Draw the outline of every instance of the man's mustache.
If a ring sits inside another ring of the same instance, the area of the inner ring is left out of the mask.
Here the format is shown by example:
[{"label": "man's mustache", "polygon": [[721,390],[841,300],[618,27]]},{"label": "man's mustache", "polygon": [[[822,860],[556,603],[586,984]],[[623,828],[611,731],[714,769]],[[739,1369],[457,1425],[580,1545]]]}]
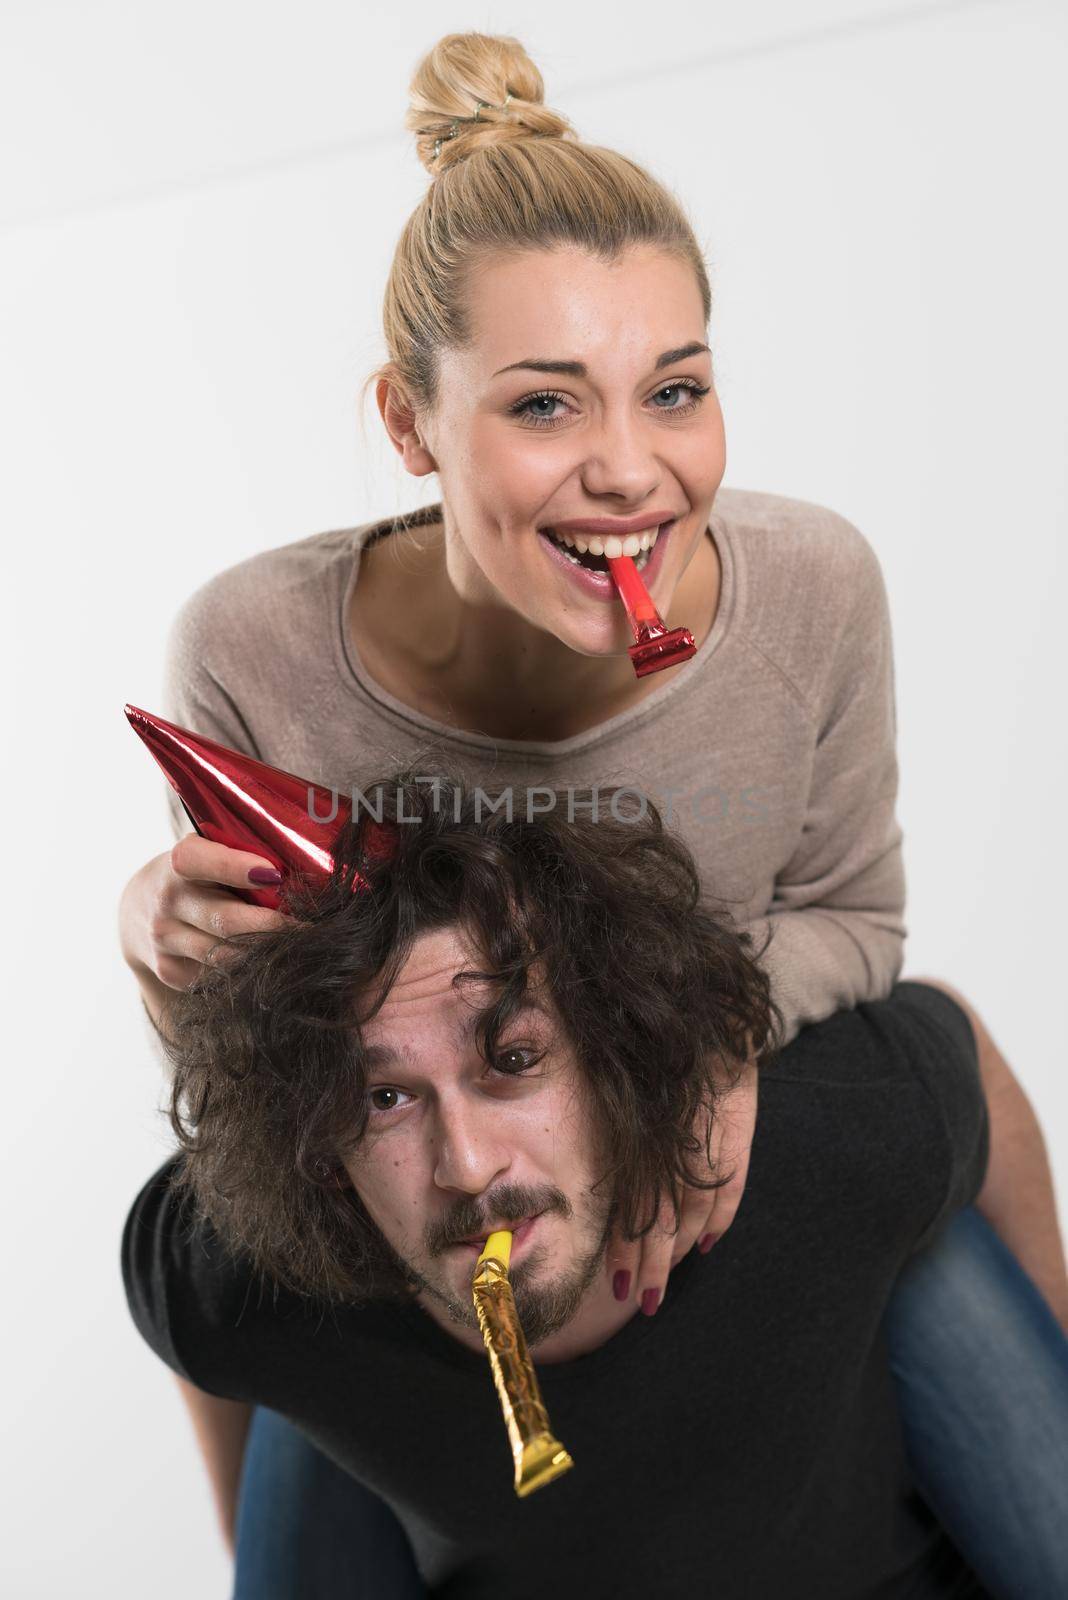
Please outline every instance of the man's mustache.
[{"label": "man's mustache", "polygon": [[427,1245],[430,1254],[437,1254],[454,1245],[485,1236],[499,1227],[511,1228],[529,1217],[554,1210],[566,1218],[572,1214],[572,1208],[562,1191],[549,1188],[537,1190],[520,1186],[502,1184],[490,1193],[481,1204],[469,1200],[460,1202],[440,1222],[428,1230]]}]

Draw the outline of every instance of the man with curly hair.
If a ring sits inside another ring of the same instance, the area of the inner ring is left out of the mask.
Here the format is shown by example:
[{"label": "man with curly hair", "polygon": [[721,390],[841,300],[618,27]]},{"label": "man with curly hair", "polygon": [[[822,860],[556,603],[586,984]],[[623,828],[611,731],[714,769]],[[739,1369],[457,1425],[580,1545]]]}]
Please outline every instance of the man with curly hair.
[{"label": "man with curly hair", "polygon": [[[733,1596],[977,1595],[983,1593],[909,1480],[880,1323],[900,1268],[982,1186],[989,1133],[976,1038],[968,1012],[938,986],[900,982],[894,999],[839,1012],[781,1048],[767,979],[747,938],[703,892],[687,848],[651,814],[565,820],[557,810],[517,822],[463,800],[443,811],[403,776],[374,787],[396,796],[394,855],[369,862],[353,825],[340,835],[330,886],[295,894],[287,928],[249,936],[171,1003],[165,1043],[174,1067],[171,1114],[182,1148],[138,1196],[125,1229],[123,1263],[131,1312],[144,1337],[183,1380],[224,1401],[280,1411],[400,1522],[426,1593],[464,1597],[560,1594],[690,1596],[707,1585]],[[550,1417],[576,1468],[527,1502],[514,1498],[507,1444],[469,1289],[481,1241],[498,1225],[514,1229],[511,1282]],[[617,1216],[631,1236],[652,1225],[662,1200],[693,1179],[691,1130],[703,1109],[707,1130],[726,1128],[718,1182],[747,1165],[744,1199],[729,1233],[676,1265],[660,1306],[637,1308],[612,1280],[606,1247]],[[761,1084],[755,1126],[731,1115],[755,1075]],[[403,1592],[383,1571],[369,1595]],[[351,893],[354,861],[370,892]]]}]

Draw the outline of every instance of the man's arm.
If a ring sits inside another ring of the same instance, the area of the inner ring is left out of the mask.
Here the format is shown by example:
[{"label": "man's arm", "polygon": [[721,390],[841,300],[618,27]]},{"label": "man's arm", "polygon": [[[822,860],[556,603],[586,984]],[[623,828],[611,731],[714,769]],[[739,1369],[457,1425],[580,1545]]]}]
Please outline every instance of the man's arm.
[{"label": "man's arm", "polygon": [[247,1364],[244,1355],[234,1348],[235,1332],[248,1297],[250,1282],[247,1265],[220,1245],[211,1230],[197,1223],[187,1195],[174,1187],[180,1156],[171,1157],[144,1185],[128,1213],[123,1233],[120,1259],[125,1292],[133,1323],[152,1351],[172,1370],[191,1418],[208,1474],[224,1540],[233,1549],[234,1522],[244,1449],[252,1408],[245,1386]]},{"label": "man's arm", "polygon": [[1047,1300],[1062,1327],[1068,1333],[1068,1267],[1059,1223],[1052,1174],[1042,1131],[1025,1092],[976,1011],[960,993],[943,980],[925,977],[910,980],[942,989],[963,1009],[971,1023],[976,1041],[980,1074],[989,1114],[990,1150],[986,1178],[974,1203]]},{"label": "man's arm", "polygon": [[176,1373],[175,1379],[191,1418],[198,1445],[208,1474],[219,1523],[228,1550],[234,1555],[237,1504],[245,1446],[253,1409],[250,1404],[216,1397],[196,1387]]}]

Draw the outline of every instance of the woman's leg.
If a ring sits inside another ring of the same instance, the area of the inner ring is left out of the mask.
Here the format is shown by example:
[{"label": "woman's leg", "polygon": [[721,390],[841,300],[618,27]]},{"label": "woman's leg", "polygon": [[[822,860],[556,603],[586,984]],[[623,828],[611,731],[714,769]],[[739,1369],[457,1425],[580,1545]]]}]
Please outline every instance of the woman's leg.
[{"label": "woman's leg", "polygon": [[892,1370],[896,1380],[909,1459],[918,1488],[980,1580],[998,1600],[1047,1600],[1068,1595],[1068,1341],[1048,1306],[1010,1252],[973,1207],[958,1213],[932,1244],[913,1259],[900,1276],[885,1321]]},{"label": "woman's leg", "polygon": [[426,1591],[415,1564],[408,1539],[394,1513],[374,1494],[336,1466],[280,1415],[258,1407],[253,1416],[246,1446],[237,1518],[234,1600],[374,1600],[425,1600]]}]

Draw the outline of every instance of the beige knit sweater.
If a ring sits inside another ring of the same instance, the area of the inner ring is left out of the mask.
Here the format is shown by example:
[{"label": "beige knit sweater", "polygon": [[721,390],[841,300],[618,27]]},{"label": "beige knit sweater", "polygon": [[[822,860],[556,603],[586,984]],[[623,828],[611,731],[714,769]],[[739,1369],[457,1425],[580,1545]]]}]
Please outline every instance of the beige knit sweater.
[{"label": "beige knit sweater", "polygon": [[[774,933],[764,960],[791,1039],[800,1027],[863,1000],[885,998],[902,970],[905,935],[902,831],[894,815],[898,780],[892,641],[886,594],[878,558],[857,528],[829,509],[767,493],[720,489],[709,524],[721,557],[721,595],[715,623],[692,661],[637,706],[573,737],[554,742],[515,741],[450,728],[403,704],[369,678],[345,622],[366,539],[405,536],[405,526],[434,519],[438,505],[407,518],[317,534],[246,559],[203,584],[181,607],[169,635],[163,715],[234,748],[350,795],[418,754],[421,773],[434,773],[436,752],[467,781],[494,790],[511,785],[518,813],[539,786],[574,789],[577,805],[622,783],[657,804],[694,853],[706,889],[762,941],[768,917]],[[168,787],[171,821],[177,835],[189,831],[188,819]]]}]

